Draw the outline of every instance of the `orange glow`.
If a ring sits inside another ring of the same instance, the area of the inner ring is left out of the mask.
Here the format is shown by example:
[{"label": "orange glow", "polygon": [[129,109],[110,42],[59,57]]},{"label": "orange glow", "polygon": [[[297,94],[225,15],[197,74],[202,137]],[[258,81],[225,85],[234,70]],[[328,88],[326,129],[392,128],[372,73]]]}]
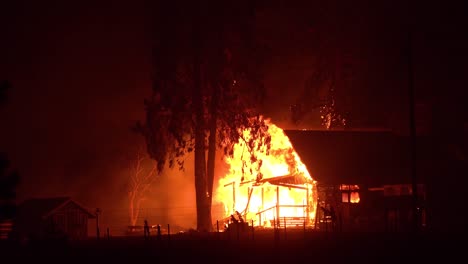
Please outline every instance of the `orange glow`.
[{"label": "orange glow", "polygon": [[[258,163],[251,163],[250,154],[244,141],[240,141],[234,147],[234,156],[224,159],[229,166],[229,172],[219,180],[214,199],[224,205],[225,218],[237,211],[243,215],[244,219],[255,226],[271,227],[275,219],[287,217],[296,217],[308,224],[314,223],[317,197],[316,190],[316,183],[313,179],[293,148],[291,143],[283,130],[266,120],[269,135],[271,135],[271,146],[268,156],[264,146],[256,150],[255,154],[262,164],[259,170]],[[246,141],[250,138],[250,130],[245,130],[242,135]],[[258,177],[259,173],[263,176]]]},{"label": "orange glow", "polygon": [[360,201],[359,193],[357,192],[351,192],[350,198],[350,202],[353,203],[359,203]]},{"label": "orange glow", "polygon": [[351,203],[359,203],[360,201],[359,190],[359,186],[357,185],[349,185],[343,184],[340,187],[341,192],[342,190],[342,202],[346,203],[350,202]]}]

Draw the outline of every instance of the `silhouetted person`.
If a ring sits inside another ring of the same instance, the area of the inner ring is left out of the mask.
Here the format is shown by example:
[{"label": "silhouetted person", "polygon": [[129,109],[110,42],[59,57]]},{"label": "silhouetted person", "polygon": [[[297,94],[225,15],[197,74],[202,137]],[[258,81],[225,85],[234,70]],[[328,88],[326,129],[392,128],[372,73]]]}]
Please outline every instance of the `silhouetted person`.
[{"label": "silhouetted person", "polygon": [[238,219],[236,218],[234,214],[232,214],[231,217],[231,223],[238,223]]},{"label": "silhouetted person", "polygon": [[144,236],[146,240],[149,238],[150,233],[149,226],[147,220],[144,220]]},{"label": "silhouetted person", "polygon": [[243,219],[241,214],[237,211],[235,212],[237,216],[237,218],[240,220],[237,220],[241,223],[244,223],[244,219]]},{"label": "silhouetted person", "polygon": [[333,230],[336,217],[336,214],[334,209],[330,204],[326,204],[326,206],[324,207],[322,206],[320,207],[323,212],[324,216],[325,226],[328,231],[328,224],[330,220],[331,227]]},{"label": "silhouetted person", "polygon": [[161,228],[159,224],[157,226],[157,235],[159,241],[161,238]]},{"label": "silhouetted person", "polygon": [[326,207],[322,206],[320,208],[323,212],[323,213],[324,218],[328,218],[326,217],[330,215],[330,209],[329,211]]}]

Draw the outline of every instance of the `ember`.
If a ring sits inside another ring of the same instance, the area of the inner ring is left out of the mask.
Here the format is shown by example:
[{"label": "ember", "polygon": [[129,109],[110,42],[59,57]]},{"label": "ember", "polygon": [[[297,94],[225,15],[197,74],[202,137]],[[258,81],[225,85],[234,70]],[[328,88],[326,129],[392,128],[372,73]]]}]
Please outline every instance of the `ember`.
[{"label": "ember", "polygon": [[270,227],[276,224],[280,226],[288,225],[295,226],[311,225],[314,223],[317,199],[316,184],[305,166],[301,161],[283,130],[266,120],[268,127],[268,133],[271,137],[271,144],[269,150],[265,146],[255,147],[253,160],[246,143],[250,138],[250,130],[243,131],[243,138],[234,147],[234,155],[225,159],[229,167],[229,171],[219,182],[214,198],[223,204],[225,209],[225,216],[228,222],[229,217],[237,211],[241,214],[248,223],[253,223],[254,226]]}]

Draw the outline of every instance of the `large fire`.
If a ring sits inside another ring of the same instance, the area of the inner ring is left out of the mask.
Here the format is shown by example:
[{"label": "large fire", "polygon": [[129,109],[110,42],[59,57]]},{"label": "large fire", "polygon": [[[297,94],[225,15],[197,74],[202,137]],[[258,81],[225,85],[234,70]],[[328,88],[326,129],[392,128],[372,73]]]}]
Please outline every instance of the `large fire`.
[{"label": "large fire", "polygon": [[[243,133],[243,138],[234,147],[233,157],[226,157],[226,161],[229,166],[229,172],[220,179],[215,194],[215,200],[223,204],[226,218],[238,212],[244,219],[255,226],[271,227],[276,224],[281,225],[310,225],[314,223],[317,199],[316,184],[305,166],[301,161],[283,130],[266,120],[268,127],[268,133],[271,137],[271,144],[268,152],[263,148],[256,149],[255,153],[256,159],[252,160],[245,142],[249,140],[250,132],[247,128]],[[257,162],[261,162],[260,170]]]}]

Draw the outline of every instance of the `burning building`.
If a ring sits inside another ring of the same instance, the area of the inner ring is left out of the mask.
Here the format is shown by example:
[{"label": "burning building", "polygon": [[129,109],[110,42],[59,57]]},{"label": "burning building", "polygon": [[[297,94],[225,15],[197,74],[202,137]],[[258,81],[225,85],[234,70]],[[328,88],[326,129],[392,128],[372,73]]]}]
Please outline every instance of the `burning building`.
[{"label": "burning building", "polygon": [[224,205],[225,222],[229,222],[231,217],[240,217],[236,221],[241,220],[258,227],[289,226],[310,226],[314,224],[317,205],[316,181],[312,177],[304,164],[293,148],[291,143],[283,130],[268,121],[268,133],[271,137],[268,149],[264,146],[249,146],[248,141],[250,134],[248,130],[244,131],[242,139],[234,147],[232,157],[225,158],[230,170],[218,183],[215,199]]},{"label": "burning building", "polygon": [[[294,148],[308,168],[314,172],[314,177],[317,181],[318,208],[334,207],[336,212],[339,228],[346,230],[390,230],[399,231],[411,229],[414,220],[411,166],[410,145],[410,138],[384,130],[336,131],[286,130],[286,134],[290,139]],[[426,140],[419,138],[418,143],[418,156],[417,165],[418,175],[431,175],[430,151]],[[418,176],[417,197],[420,216],[420,225],[425,225],[426,205],[426,191],[423,176]],[[327,228],[326,210],[317,210],[316,227],[321,228]]]},{"label": "burning building", "polygon": [[[247,146],[241,140],[234,148],[234,155],[226,160],[230,169],[226,175],[220,179],[216,192],[215,199],[224,203],[225,222],[241,220],[258,227],[297,226],[319,229],[338,228],[342,230],[406,230],[411,227],[414,218],[410,151],[409,137],[399,136],[389,131],[332,131],[288,130],[284,131],[273,124],[269,123],[268,131],[271,136],[271,148],[269,152],[258,149],[256,158],[252,161],[246,150]],[[420,213],[420,225],[425,225],[425,210],[426,192],[424,184],[417,184],[418,206]],[[430,169],[426,156],[420,155],[418,159],[418,172],[422,175],[427,174]],[[248,131],[244,131],[244,137],[248,137]],[[423,145],[419,149],[424,152]],[[260,160],[261,166],[256,165]]]}]

